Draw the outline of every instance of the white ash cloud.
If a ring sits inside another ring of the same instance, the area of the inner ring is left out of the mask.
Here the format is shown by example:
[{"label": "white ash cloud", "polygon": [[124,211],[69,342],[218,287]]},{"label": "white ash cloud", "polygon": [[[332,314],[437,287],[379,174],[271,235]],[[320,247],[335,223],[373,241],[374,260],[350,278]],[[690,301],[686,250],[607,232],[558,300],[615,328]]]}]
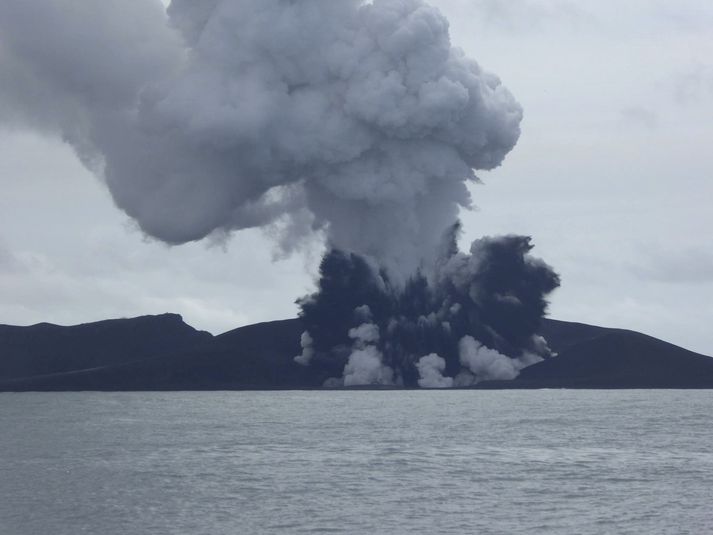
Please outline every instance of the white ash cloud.
[{"label": "white ash cloud", "polygon": [[344,369],[343,376],[344,386],[373,385],[392,385],[394,380],[394,371],[383,363],[383,355],[376,345],[380,338],[379,327],[372,323],[365,323],[349,330],[348,335],[353,341],[353,350]]},{"label": "white ash cloud", "polygon": [[507,357],[495,350],[484,346],[479,342],[470,336],[464,336],[460,342],[460,359],[463,366],[478,380],[510,380],[515,378],[518,374],[515,364],[515,360]]},{"label": "white ash cloud", "polygon": [[[456,379],[456,386],[468,386],[482,381],[499,380],[511,380],[517,377],[522,369],[543,360],[541,356],[533,352],[524,352],[519,358],[511,358],[485,346],[471,336],[464,336],[459,343],[459,349],[460,361],[463,367]],[[542,337],[537,336],[537,344],[541,344]]]},{"label": "white ash cloud", "polygon": [[447,19],[422,0],[377,0],[370,4],[355,0],[222,0],[173,2],[166,17],[158,0],[129,0],[119,3],[79,3],[68,0],[5,0],[0,7],[0,121],[53,131],[62,136],[105,181],[117,205],[136,220],[145,233],[172,244],[198,240],[214,232],[228,232],[282,221],[286,229],[295,215],[299,234],[318,227],[325,230],[330,245],[370,257],[405,277],[431,256],[443,229],[456,221],[458,207],[471,205],[465,182],[474,179],[473,169],[496,168],[518,139],[522,109],[497,79],[451,45]]},{"label": "white ash cloud", "polygon": [[393,370],[389,367],[383,364],[383,356],[376,346],[370,345],[359,349],[355,349],[350,356],[344,371],[343,382],[344,386],[375,385],[394,385],[394,377]]},{"label": "white ash cloud", "polygon": [[301,336],[300,343],[302,350],[301,354],[295,357],[294,356],[294,361],[303,366],[308,366],[314,355],[313,341],[311,336],[308,331],[304,331]]},{"label": "white ash cloud", "polygon": [[418,385],[422,388],[451,388],[454,383],[454,378],[443,376],[446,366],[446,360],[434,353],[432,353],[419,359],[416,364],[419,374]]}]

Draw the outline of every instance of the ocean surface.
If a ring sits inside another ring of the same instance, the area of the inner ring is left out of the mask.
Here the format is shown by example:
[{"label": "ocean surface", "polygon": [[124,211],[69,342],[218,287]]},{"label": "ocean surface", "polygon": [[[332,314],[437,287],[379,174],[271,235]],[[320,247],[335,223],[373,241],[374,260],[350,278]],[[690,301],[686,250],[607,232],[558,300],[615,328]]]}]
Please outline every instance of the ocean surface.
[{"label": "ocean surface", "polygon": [[410,391],[0,394],[0,535],[141,535],[146,534],[199,535],[280,533],[429,534],[576,534],[713,534],[713,391]]}]

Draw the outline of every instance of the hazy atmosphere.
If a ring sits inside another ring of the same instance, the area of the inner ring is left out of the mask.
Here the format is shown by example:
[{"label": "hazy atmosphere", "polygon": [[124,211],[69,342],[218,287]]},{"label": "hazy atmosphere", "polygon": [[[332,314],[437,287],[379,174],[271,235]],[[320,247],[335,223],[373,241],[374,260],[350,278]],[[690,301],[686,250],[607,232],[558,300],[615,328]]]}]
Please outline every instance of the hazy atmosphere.
[{"label": "hazy atmosphere", "polygon": [[[705,327],[713,314],[713,238],[710,233],[713,161],[707,150],[713,135],[713,7],[702,1],[645,1],[615,2],[431,0],[450,20],[452,41],[488,71],[495,72],[525,110],[519,141],[497,170],[476,172],[485,184],[469,186],[476,209],[462,212],[465,244],[482,235],[516,233],[532,236],[536,254],[558,270],[563,284],[551,297],[550,317],[639,330],[703,353],[713,353],[713,334]],[[46,321],[63,324],[169,311],[180,313],[193,326],[218,333],[247,323],[295,316],[294,298],[312,291],[324,235],[295,239],[274,225],[262,230],[214,233],[201,241],[171,247],[145,236],[134,221],[116,207],[106,187],[81,164],[70,145],[12,123],[0,121],[0,293],[0,323],[28,324]],[[158,222],[152,231],[171,242],[195,238],[189,233],[172,239]],[[13,113],[0,102],[0,119]]]}]

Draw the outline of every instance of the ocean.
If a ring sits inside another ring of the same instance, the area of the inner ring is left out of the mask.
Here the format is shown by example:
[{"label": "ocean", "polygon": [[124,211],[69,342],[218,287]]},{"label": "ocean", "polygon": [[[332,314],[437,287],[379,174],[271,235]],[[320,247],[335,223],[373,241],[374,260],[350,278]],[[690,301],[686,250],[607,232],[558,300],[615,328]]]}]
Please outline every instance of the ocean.
[{"label": "ocean", "polygon": [[154,393],[47,393],[0,394],[0,535],[164,535],[201,535],[281,533],[426,534],[570,534],[713,533],[713,391],[604,391],[543,390],[537,391],[358,391]]}]

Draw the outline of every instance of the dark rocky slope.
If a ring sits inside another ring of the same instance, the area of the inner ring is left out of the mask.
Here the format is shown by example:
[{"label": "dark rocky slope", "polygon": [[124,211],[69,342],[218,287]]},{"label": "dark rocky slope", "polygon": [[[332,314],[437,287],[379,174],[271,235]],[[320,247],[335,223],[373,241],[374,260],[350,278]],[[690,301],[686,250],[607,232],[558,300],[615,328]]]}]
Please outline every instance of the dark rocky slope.
[{"label": "dark rocky slope", "polygon": [[[178,315],[162,315],[123,320],[112,320],[73,327],[61,327],[45,324],[28,327],[0,326],[0,390],[11,391],[34,390],[54,391],[75,390],[212,390],[318,388],[325,378],[293,362],[293,357],[300,352],[299,342],[302,326],[298,319],[269,322],[239,328],[215,337],[191,328]],[[527,368],[515,381],[482,383],[481,388],[713,388],[713,359],[636,332],[546,319],[541,331],[559,356]]]},{"label": "dark rocky slope", "polygon": [[713,358],[694,353],[669,343],[635,332],[611,329],[592,338],[573,343],[562,350],[558,357],[540,363],[523,370],[517,380],[517,387],[559,388],[713,388]]},{"label": "dark rocky slope", "polygon": [[108,366],[165,355],[172,355],[179,351],[206,343],[213,338],[210,333],[198,331],[184,322],[179,314],[163,314],[126,319],[116,319],[65,327],[46,323],[42,323],[25,327],[0,325],[0,381],[36,375],[52,374]]}]

